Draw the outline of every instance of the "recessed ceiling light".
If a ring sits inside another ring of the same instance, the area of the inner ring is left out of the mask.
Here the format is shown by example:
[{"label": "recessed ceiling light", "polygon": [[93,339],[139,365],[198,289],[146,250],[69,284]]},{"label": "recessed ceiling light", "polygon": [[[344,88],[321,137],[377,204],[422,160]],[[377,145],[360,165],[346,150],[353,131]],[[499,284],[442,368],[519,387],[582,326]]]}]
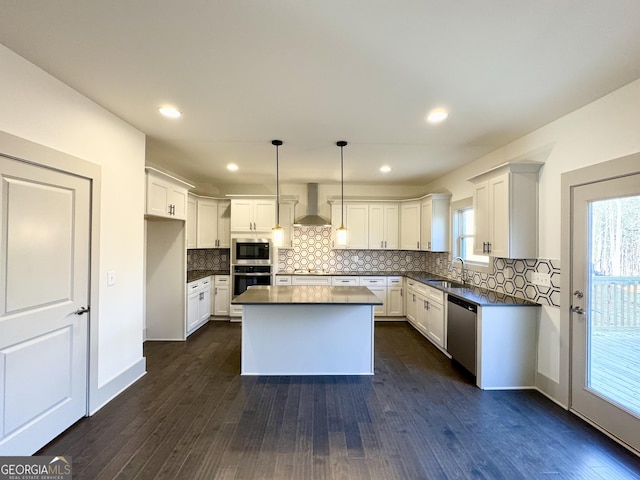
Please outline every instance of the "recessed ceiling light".
[{"label": "recessed ceiling light", "polygon": [[439,123],[443,121],[448,118],[448,113],[446,110],[439,108],[440,109],[435,109],[429,112],[426,118],[426,120],[430,123]]},{"label": "recessed ceiling light", "polygon": [[226,168],[230,171],[237,171],[239,169],[238,165],[237,165],[233,163],[229,163]]},{"label": "recessed ceiling light", "polygon": [[383,173],[387,173],[391,171],[391,167],[387,165],[382,165],[379,170]]},{"label": "recessed ceiling light", "polygon": [[168,118],[177,118],[181,117],[182,113],[180,111],[173,107],[161,107],[157,110],[164,116]]}]

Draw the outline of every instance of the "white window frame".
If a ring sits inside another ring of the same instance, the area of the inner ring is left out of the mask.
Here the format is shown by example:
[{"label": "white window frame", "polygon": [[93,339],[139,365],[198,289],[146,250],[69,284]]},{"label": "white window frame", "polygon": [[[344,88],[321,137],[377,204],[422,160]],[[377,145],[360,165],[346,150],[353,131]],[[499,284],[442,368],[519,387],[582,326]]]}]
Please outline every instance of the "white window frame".
[{"label": "white window frame", "polygon": [[[460,215],[463,210],[473,209],[473,199],[471,197],[452,202],[450,207],[451,219],[451,259],[461,254],[461,242],[462,238],[472,237],[473,234],[462,235],[459,233]],[[492,273],[492,262],[490,256],[484,256],[486,261],[479,261],[475,255],[476,259],[464,259],[465,267],[469,268],[473,270],[488,273]]]}]

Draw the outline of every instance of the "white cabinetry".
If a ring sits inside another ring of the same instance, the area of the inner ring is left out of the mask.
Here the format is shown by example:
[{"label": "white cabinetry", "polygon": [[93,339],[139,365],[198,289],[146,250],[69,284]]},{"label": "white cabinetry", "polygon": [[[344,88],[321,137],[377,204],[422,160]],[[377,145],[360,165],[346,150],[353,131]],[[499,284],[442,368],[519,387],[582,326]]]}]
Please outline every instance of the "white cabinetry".
[{"label": "white cabinetry", "polygon": [[187,232],[187,248],[230,248],[230,233],[229,229],[230,215],[230,200],[221,200],[209,197],[203,197],[190,194],[188,199]]},{"label": "white cabinetry", "polygon": [[276,205],[275,200],[261,199],[231,199],[231,233],[245,233],[251,236],[266,236],[270,237],[272,229],[275,224],[275,213]]},{"label": "white cabinetry", "polygon": [[538,253],[537,239],[538,209],[538,172],[543,164],[536,162],[515,162],[504,164],[470,179],[474,184],[474,194],[473,198],[475,227],[474,254],[507,258],[536,258]]},{"label": "white cabinetry", "polygon": [[278,248],[286,249],[293,248],[293,237],[294,239],[293,230],[293,226],[295,215],[295,201],[285,201],[281,200],[279,204],[279,222],[284,230],[283,240],[282,245]]},{"label": "white cabinetry", "polygon": [[396,203],[372,203],[368,205],[369,222],[368,248],[373,249],[398,249],[399,241],[399,205]]},{"label": "white cabinetry", "polygon": [[331,286],[360,286],[360,277],[356,276],[331,276]]},{"label": "white cabinetry", "polygon": [[360,285],[365,286],[375,294],[383,303],[384,305],[374,306],[374,316],[387,316],[387,286],[386,277],[379,276],[362,276],[360,279]]},{"label": "white cabinetry", "polygon": [[400,210],[400,250],[420,250],[420,210],[421,206],[420,202],[407,202],[405,203],[401,203]]},{"label": "white cabinetry", "polygon": [[146,215],[176,219],[181,220],[186,220],[187,214],[187,203],[188,189],[194,186],[152,168],[146,167],[146,204],[145,211]]},{"label": "white cabinetry", "polygon": [[199,280],[187,283],[187,305],[186,328],[186,335],[188,336],[205,323],[207,322],[211,314],[211,276]]},{"label": "white cabinetry", "polygon": [[352,249],[369,249],[369,231],[368,233],[369,225],[369,206],[366,204],[350,204],[345,205],[346,215],[345,225],[347,229],[347,248]]},{"label": "white cabinetry", "polygon": [[387,316],[392,317],[400,317],[404,316],[404,308],[403,285],[403,277],[399,276],[391,276],[387,278]]},{"label": "white cabinetry", "polygon": [[187,249],[197,248],[197,201],[195,196],[189,193],[187,203],[187,210],[186,233],[186,241]]},{"label": "white cabinetry", "polygon": [[229,316],[230,312],[230,275],[215,275],[214,280],[214,287],[212,290],[212,294],[213,316]]},{"label": "white cabinetry", "polygon": [[449,239],[450,225],[450,213],[449,209],[450,203],[450,194],[431,194],[423,198],[421,206],[421,249],[427,251],[439,251],[437,252],[449,251],[450,245]]},{"label": "white cabinetry", "polygon": [[426,332],[429,339],[435,344],[443,349],[445,348],[445,343],[446,321],[444,303],[444,293],[441,291],[432,287],[426,286],[425,300],[426,318]]},{"label": "white cabinetry", "polygon": [[219,200],[217,202],[217,248],[230,248],[231,244],[230,228],[231,214],[231,204],[230,200]]},{"label": "white cabinetry", "polygon": [[445,336],[446,328],[446,315],[444,303],[444,293],[439,290],[412,279],[406,279],[406,291],[405,310],[407,320],[422,334],[435,345],[443,351],[445,351],[446,340]]},{"label": "white cabinetry", "polygon": [[297,285],[304,286],[312,286],[316,285],[323,286],[331,286],[331,276],[313,275],[293,275],[291,284],[295,286]]}]

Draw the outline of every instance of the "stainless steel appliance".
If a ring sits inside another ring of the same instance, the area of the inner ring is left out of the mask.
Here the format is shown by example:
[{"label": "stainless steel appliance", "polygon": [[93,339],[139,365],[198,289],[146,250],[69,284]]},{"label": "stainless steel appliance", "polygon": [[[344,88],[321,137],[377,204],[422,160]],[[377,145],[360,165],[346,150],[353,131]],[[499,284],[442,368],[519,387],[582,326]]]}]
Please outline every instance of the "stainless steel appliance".
[{"label": "stainless steel appliance", "polygon": [[476,362],[477,354],[476,346],[477,342],[477,306],[454,296],[448,294],[447,337],[447,350],[457,362],[474,375],[476,375],[477,370],[477,366]]},{"label": "stainless steel appliance", "polygon": [[232,296],[235,297],[245,292],[250,287],[256,285],[272,285],[272,269],[271,265],[232,265]]},{"label": "stainless steel appliance", "polygon": [[232,238],[231,259],[231,265],[268,265],[272,264],[272,247],[270,239],[248,239]]}]

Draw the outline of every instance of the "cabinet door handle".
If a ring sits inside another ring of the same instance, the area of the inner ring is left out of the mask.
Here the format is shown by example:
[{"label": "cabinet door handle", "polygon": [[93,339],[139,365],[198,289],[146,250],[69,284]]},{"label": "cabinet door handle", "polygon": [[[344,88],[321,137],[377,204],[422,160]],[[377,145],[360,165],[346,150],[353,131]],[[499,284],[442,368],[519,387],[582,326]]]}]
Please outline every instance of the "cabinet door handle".
[{"label": "cabinet door handle", "polygon": [[403,289],[400,289],[400,295],[402,298],[403,294]]},{"label": "cabinet door handle", "polygon": [[387,248],[387,241],[384,241],[384,247]]},{"label": "cabinet door handle", "polygon": [[428,244],[428,248],[430,251],[432,247],[431,246],[431,241],[429,241]]},{"label": "cabinet door handle", "polygon": [[419,241],[416,242],[417,246],[417,249],[421,248],[419,246]]}]

